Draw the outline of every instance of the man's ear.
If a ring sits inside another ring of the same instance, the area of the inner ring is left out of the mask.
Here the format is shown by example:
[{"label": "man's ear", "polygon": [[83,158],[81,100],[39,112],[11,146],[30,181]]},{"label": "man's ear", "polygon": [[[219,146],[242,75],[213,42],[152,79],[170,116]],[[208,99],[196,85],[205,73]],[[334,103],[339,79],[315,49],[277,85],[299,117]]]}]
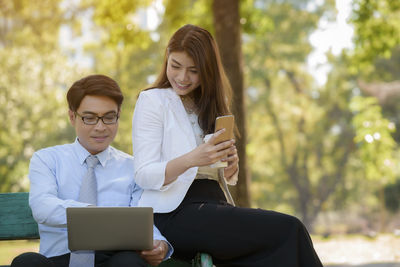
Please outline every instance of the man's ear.
[{"label": "man's ear", "polygon": [[75,124],[76,117],[73,111],[71,110],[70,109],[68,113],[69,115],[69,119],[72,126],[76,125]]}]

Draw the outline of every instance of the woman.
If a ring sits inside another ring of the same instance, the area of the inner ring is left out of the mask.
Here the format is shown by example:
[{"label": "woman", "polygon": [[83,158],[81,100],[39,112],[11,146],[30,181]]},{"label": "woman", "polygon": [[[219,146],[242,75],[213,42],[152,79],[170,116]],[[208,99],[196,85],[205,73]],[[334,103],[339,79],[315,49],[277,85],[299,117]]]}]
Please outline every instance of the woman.
[{"label": "woman", "polygon": [[216,43],[208,31],[194,25],[185,25],[174,34],[168,44],[162,71],[153,86],[141,92],[137,101],[133,118],[133,149],[136,181],[144,190],[138,206],[153,206],[155,224],[175,248],[175,258],[190,259],[198,252],[210,253],[216,266],[299,266],[310,267],[322,265],[314,249],[308,233],[303,224],[295,217],[271,211],[235,207],[227,202],[223,184],[218,178],[218,169],[209,166],[219,161],[228,163],[224,170],[224,176],[227,183],[235,185],[238,175],[238,158],[233,139],[215,145],[215,140],[225,130],[220,130],[204,143],[204,136],[213,133],[216,117],[229,114],[230,95],[231,89],[223,69]]}]

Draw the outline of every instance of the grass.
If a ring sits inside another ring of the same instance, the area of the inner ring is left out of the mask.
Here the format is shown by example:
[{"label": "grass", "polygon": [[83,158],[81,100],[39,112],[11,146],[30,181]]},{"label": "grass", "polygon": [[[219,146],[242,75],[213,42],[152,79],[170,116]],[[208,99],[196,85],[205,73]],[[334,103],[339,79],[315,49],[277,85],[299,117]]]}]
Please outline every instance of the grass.
[{"label": "grass", "polygon": [[0,241],[0,265],[10,265],[12,260],[17,256],[25,252],[38,252],[39,250],[39,240],[18,240],[14,241]]}]

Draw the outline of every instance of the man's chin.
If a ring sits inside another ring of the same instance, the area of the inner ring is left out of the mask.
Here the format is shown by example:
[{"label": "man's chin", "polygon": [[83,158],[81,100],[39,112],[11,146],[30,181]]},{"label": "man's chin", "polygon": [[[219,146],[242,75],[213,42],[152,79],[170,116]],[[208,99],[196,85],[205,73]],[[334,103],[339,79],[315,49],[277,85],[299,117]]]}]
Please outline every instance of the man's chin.
[{"label": "man's chin", "polygon": [[101,152],[105,150],[109,145],[108,141],[107,143],[96,144],[91,147],[91,151],[88,152],[91,152],[92,154],[96,154]]},{"label": "man's chin", "polygon": [[98,144],[102,144],[107,142],[110,143],[109,141],[109,137],[107,136],[105,137],[92,137],[94,143]]}]

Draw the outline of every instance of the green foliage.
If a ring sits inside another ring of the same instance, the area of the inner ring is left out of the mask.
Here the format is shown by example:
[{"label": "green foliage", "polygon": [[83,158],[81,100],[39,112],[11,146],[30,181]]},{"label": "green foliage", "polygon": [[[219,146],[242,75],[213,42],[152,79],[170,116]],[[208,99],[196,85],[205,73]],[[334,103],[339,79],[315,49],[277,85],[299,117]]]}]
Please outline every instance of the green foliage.
[{"label": "green foliage", "polygon": [[165,8],[165,12],[163,18],[163,23],[161,24],[159,29],[165,42],[165,46],[171,36],[177,29],[186,24],[192,24],[200,26],[208,30],[213,34],[212,8],[212,0],[206,0],[190,1],[184,0],[172,1],[164,0]]},{"label": "green foliage", "polygon": [[368,77],[364,77],[368,80],[374,81],[372,80],[386,81],[388,82],[396,80],[400,80],[400,46],[397,46],[392,50],[390,58],[385,58],[381,57],[376,59],[374,62],[374,69],[372,73],[368,73]]},{"label": "green foliage", "polygon": [[[242,9],[247,22],[245,24],[244,29],[250,31],[244,43],[244,47],[245,55],[251,57],[251,61],[247,60],[251,66],[250,75],[254,74],[263,76],[265,72],[279,71],[288,67],[295,63],[300,64],[304,64],[305,59],[311,51],[311,46],[308,41],[308,36],[316,27],[319,18],[319,14],[311,13],[303,9],[298,9],[285,2],[281,4],[271,4],[260,9],[253,8],[248,5],[243,6]],[[255,57],[253,55],[254,51],[263,56]],[[293,18],[296,18],[296,23],[293,23]]]},{"label": "green foliage", "polygon": [[8,1],[2,0],[0,3],[0,16],[2,19],[1,26],[0,43],[5,46],[16,46],[21,45],[25,46],[29,39],[29,46],[41,51],[55,48],[58,44],[57,36],[60,25],[66,21],[61,14],[60,1],[47,0],[34,2],[27,0],[18,0]]},{"label": "green foliage", "polygon": [[345,83],[332,85],[326,88],[316,88],[309,74],[304,71],[305,61],[312,48],[308,39],[309,34],[316,29],[318,21],[324,12],[333,12],[328,5],[313,11],[303,8],[305,4],[293,4],[289,1],[268,1],[261,5],[253,5],[251,0],[242,5],[243,17],[247,19],[243,27],[247,31],[244,40],[245,70],[248,80],[248,113],[249,137],[248,154],[252,172],[253,183],[252,188],[255,205],[267,208],[274,208],[287,212],[300,214],[306,224],[310,227],[317,214],[327,207],[327,202],[336,191],[346,176],[347,164],[353,148],[352,143],[353,133],[350,126],[351,116],[347,104],[349,85]]},{"label": "green foliage", "polygon": [[356,85],[358,81],[373,82],[389,82],[398,79],[398,44],[392,42],[398,38],[390,32],[389,27],[398,32],[399,27],[395,22],[398,18],[398,1],[353,1],[353,16],[351,20],[355,28],[355,51],[346,51],[338,58],[330,57],[333,70],[329,77],[329,81],[335,83],[338,88],[343,81],[351,84],[349,94],[344,104],[348,105],[353,114],[352,124],[356,135],[354,139],[356,147],[349,160],[349,166],[348,177],[343,185],[338,191],[345,196],[343,202],[340,198],[336,198],[338,203],[342,202],[346,207],[360,205],[355,209],[364,214],[371,214],[378,211],[384,212],[384,197],[383,186],[398,176],[399,170],[395,163],[398,158],[398,146],[394,140],[398,139],[399,133],[395,128],[398,124],[398,106],[396,101],[397,97],[393,97],[383,105],[379,106],[376,99],[359,96],[354,98],[353,95],[358,95],[360,92]]},{"label": "green foliage", "polygon": [[358,146],[358,150],[365,167],[365,177],[371,180],[378,181],[381,183],[386,183],[394,179],[393,167],[396,163],[396,160],[393,156],[393,152],[396,146],[396,144],[391,134],[395,129],[394,124],[382,117],[381,107],[378,104],[376,98],[359,96],[353,98],[350,104],[351,110],[356,113],[353,119],[353,124],[356,131],[355,141]]},{"label": "green foliage", "polygon": [[140,28],[140,24],[136,21],[138,17],[136,13],[139,9],[143,9],[149,5],[151,1],[147,0],[136,1],[122,0],[117,2],[109,0],[94,1],[92,0],[84,0],[82,6],[89,10],[93,10],[93,14],[92,19],[101,35],[102,42],[111,49],[134,45],[142,47],[143,49],[147,48],[149,42],[147,34]]},{"label": "green foliage", "polygon": [[96,1],[86,0],[81,3],[81,10],[93,15],[88,19],[93,23],[91,31],[95,33],[97,37],[90,42],[85,43],[85,51],[93,60],[93,72],[108,75],[116,80],[119,84],[123,92],[125,98],[122,107],[122,112],[120,122],[119,132],[113,144],[116,147],[128,153],[132,153],[131,140],[131,125],[132,113],[137,94],[148,85],[148,78],[155,73],[160,64],[162,52],[158,43],[152,39],[151,31],[142,27],[140,21],[138,21],[138,12],[143,12],[153,2],[148,0],[138,1],[131,1],[127,0],[118,2],[106,0]]},{"label": "green foliage", "polygon": [[35,3],[28,1],[7,1],[4,5],[0,5],[1,14],[5,18],[0,24],[3,34],[1,35],[0,66],[0,120],[2,124],[0,135],[0,192],[27,190],[28,185],[26,177],[30,157],[35,150],[64,141],[73,141],[73,133],[68,126],[67,113],[64,97],[65,87],[71,80],[73,73],[66,60],[57,47],[58,40],[57,35],[60,26],[63,21],[58,1],[46,1]]},{"label": "green foliage", "polygon": [[351,20],[355,27],[356,60],[359,62],[361,69],[366,67],[369,63],[373,62],[376,57],[383,57],[387,58],[391,55],[392,49],[400,44],[400,2],[397,0],[353,0],[353,15]]}]

